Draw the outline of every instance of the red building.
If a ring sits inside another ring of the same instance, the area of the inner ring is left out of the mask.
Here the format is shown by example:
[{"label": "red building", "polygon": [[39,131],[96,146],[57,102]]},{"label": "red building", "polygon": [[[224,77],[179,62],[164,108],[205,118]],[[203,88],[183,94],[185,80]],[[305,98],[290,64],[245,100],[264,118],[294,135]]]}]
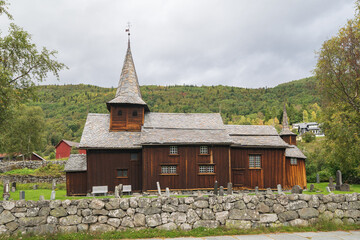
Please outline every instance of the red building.
[{"label": "red building", "polygon": [[[62,140],[55,146],[56,150],[56,159],[66,158],[69,157],[72,149],[78,149],[79,145],[79,143],[66,140]],[[79,154],[86,154],[86,150],[78,150]]]}]

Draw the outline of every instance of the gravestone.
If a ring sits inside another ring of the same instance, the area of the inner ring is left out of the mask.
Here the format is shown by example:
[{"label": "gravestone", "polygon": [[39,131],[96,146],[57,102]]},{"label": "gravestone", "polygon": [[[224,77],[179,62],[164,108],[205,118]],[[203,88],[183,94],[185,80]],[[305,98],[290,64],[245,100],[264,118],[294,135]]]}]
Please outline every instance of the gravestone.
[{"label": "gravestone", "polygon": [[350,185],[345,183],[346,184],[342,184],[340,187],[340,191],[350,191]]},{"label": "gravestone", "polygon": [[114,192],[115,198],[120,198],[119,191],[119,186],[115,186],[115,188]]},{"label": "gravestone", "polygon": [[316,174],[316,183],[320,183],[320,178],[319,174]]},{"label": "gravestone", "polygon": [[170,197],[170,191],[168,187],[166,187],[166,197]]},{"label": "gravestone", "polygon": [[157,188],[159,196],[161,196],[161,192],[160,183],[158,182],[156,182],[157,186]]},{"label": "gravestone", "polygon": [[313,192],[314,190],[314,184],[311,184],[310,187],[310,192]]},{"label": "gravestone", "polygon": [[255,194],[258,194],[259,193],[259,189],[257,185],[255,188]]},{"label": "gravestone", "polygon": [[338,190],[340,190],[340,188],[342,184],[342,174],[340,170],[337,170],[336,173],[336,185],[335,189]]},{"label": "gravestone", "polygon": [[16,191],[16,182],[12,182],[11,187],[11,191],[14,192]]},{"label": "gravestone", "polygon": [[230,181],[227,185],[227,193],[228,195],[232,195],[232,184]]},{"label": "gravestone", "polygon": [[271,188],[267,188],[266,193],[268,195],[274,194],[273,193],[272,191]]},{"label": "gravestone", "polygon": [[278,184],[277,187],[278,194],[281,194],[282,193],[282,189],[281,184]]},{"label": "gravestone", "polygon": [[10,198],[9,189],[10,191],[10,186],[9,182],[5,182],[3,190],[3,198],[4,200],[8,200]]},{"label": "gravestone", "polygon": [[220,186],[219,192],[219,196],[224,196],[224,190],[223,186]]},{"label": "gravestone", "polygon": [[45,201],[45,199],[43,195],[40,195],[39,197],[39,201]]},{"label": "gravestone", "polygon": [[218,195],[218,183],[219,182],[215,181],[214,186],[214,195]]},{"label": "gravestone", "polygon": [[55,190],[56,188],[56,179],[53,179],[52,182],[52,190]]},{"label": "gravestone", "polygon": [[25,200],[25,191],[20,191],[19,194],[19,200]]},{"label": "gravestone", "polygon": [[50,200],[55,200],[56,194],[55,190],[52,190],[51,193]]},{"label": "gravestone", "polygon": [[331,191],[328,185],[326,188],[327,192],[331,193]]},{"label": "gravestone", "polygon": [[329,182],[328,186],[331,191],[334,191],[335,189],[335,185],[333,183],[333,178],[331,177],[329,178]]},{"label": "gravestone", "polygon": [[38,185],[36,184],[34,185],[33,186],[33,190],[37,190],[38,189]]},{"label": "gravestone", "polygon": [[119,184],[118,186],[119,194],[120,198],[122,198],[123,192],[123,184]]},{"label": "gravestone", "polygon": [[295,187],[294,185],[291,191],[292,194],[300,194],[304,191],[303,190],[299,185],[295,185]]}]

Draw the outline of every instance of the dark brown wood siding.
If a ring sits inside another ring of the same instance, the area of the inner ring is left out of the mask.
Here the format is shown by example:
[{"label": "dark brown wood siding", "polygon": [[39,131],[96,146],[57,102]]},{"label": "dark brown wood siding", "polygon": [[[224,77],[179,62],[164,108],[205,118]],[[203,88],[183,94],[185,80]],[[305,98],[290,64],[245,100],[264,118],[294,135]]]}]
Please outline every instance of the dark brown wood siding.
[{"label": "dark brown wood siding", "polygon": [[297,159],[297,165],[291,165],[290,158],[286,158],[286,188],[290,190],[293,186],[298,185],[304,189],[307,185],[306,174],[305,164],[305,160],[303,159]]},{"label": "dark brown wood siding", "polygon": [[[214,182],[217,180],[224,188],[229,180],[229,146],[208,146],[209,154],[205,155],[200,155],[200,146],[178,146],[178,155],[170,155],[170,146],[143,146],[143,190],[155,190],[157,187],[155,182],[159,181],[161,188],[164,189],[168,187],[171,189],[187,189],[210,188],[214,187]],[[161,174],[161,166],[165,166],[170,165],[177,166],[177,170],[176,174]],[[199,167],[202,165],[212,165],[215,169],[215,173],[207,173],[203,174],[199,173]]]},{"label": "dark brown wood siding", "polygon": [[[144,107],[140,105],[113,105],[110,109],[110,130],[113,131],[140,131],[141,127],[144,123]],[[136,116],[133,115],[134,112],[136,112]],[[119,111],[121,111],[121,115],[119,115]]]},{"label": "dark brown wood siding", "polygon": [[284,135],[280,137],[287,143],[291,145],[297,145],[296,139],[296,135]]},{"label": "dark brown wood siding", "polygon": [[66,182],[67,196],[76,195],[86,195],[87,193],[87,172],[67,172],[66,175]]},{"label": "dark brown wood siding", "polygon": [[[132,150],[87,150],[87,167],[88,171],[87,180],[87,191],[91,192],[93,186],[108,186],[109,191],[113,192],[116,185],[121,184],[132,185],[132,190],[142,190],[142,162],[141,149],[136,149]],[[127,177],[117,177],[117,170],[121,169],[127,169]],[[131,154],[136,152],[137,156],[137,160],[131,160]]]},{"label": "dark brown wood siding", "polygon": [[[285,149],[268,149],[246,148],[231,148],[231,158],[232,178],[232,182],[234,187],[243,188],[249,188],[254,189],[257,185],[260,189],[267,188],[276,188],[277,184],[285,185]],[[261,168],[249,168],[249,155],[261,155]]]}]

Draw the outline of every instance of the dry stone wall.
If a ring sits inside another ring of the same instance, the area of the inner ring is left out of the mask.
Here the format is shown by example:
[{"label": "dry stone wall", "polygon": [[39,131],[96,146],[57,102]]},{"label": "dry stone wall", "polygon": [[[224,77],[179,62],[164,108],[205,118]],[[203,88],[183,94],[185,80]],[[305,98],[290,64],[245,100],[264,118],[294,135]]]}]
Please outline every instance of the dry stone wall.
[{"label": "dry stone wall", "polygon": [[36,169],[49,164],[52,163],[52,164],[65,165],[67,161],[65,160],[59,161],[61,160],[49,160],[43,161],[31,160],[27,160],[25,161],[1,161],[0,164],[0,172],[6,172],[15,169],[21,168]]},{"label": "dry stone wall", "polygon": [[0,232],[9,234],[33,232],[37,234],[60,232],[72,232],[85,231],[96,232],[142,228],[156,228],[168,230],[179,229],[188,230],[199,227],[214,228],[221,226],[236,228],[255,228],[261,226],[272,227],[284,225],[301,226],[312,224],[322,219],[334,221],[339,224],[344,223],[360,223],[360,193],[340,195],[299,195],[295,194],[289,195],[248,195],[244,194],[212,197],[158,198],[144,198],[134,197],[130,198],[96,199],[40,201],[6,201],[0,202]]},{"label": "dry stone wall", "polygon": [[7,182],[5,181],[20,183],[22,184],[27,183],[52,183],[53,180],[56,180],[57,183],[64,183],[66,180],[66,176],[52,177],[54,176],[41,176],[23,175],[3,175],[5,176],[0,176],[0,181],[3,182]]}]

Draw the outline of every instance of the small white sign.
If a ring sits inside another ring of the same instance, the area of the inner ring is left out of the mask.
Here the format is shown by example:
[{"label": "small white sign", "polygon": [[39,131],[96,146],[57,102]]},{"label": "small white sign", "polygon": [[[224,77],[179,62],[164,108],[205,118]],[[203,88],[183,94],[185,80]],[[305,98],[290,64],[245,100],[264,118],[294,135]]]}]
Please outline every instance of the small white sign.
[{"label": "small white sign", "polygon": [[121,191],[126,192],[132,192],[132,188],[131,185],[123,185],[123,190]]}]

